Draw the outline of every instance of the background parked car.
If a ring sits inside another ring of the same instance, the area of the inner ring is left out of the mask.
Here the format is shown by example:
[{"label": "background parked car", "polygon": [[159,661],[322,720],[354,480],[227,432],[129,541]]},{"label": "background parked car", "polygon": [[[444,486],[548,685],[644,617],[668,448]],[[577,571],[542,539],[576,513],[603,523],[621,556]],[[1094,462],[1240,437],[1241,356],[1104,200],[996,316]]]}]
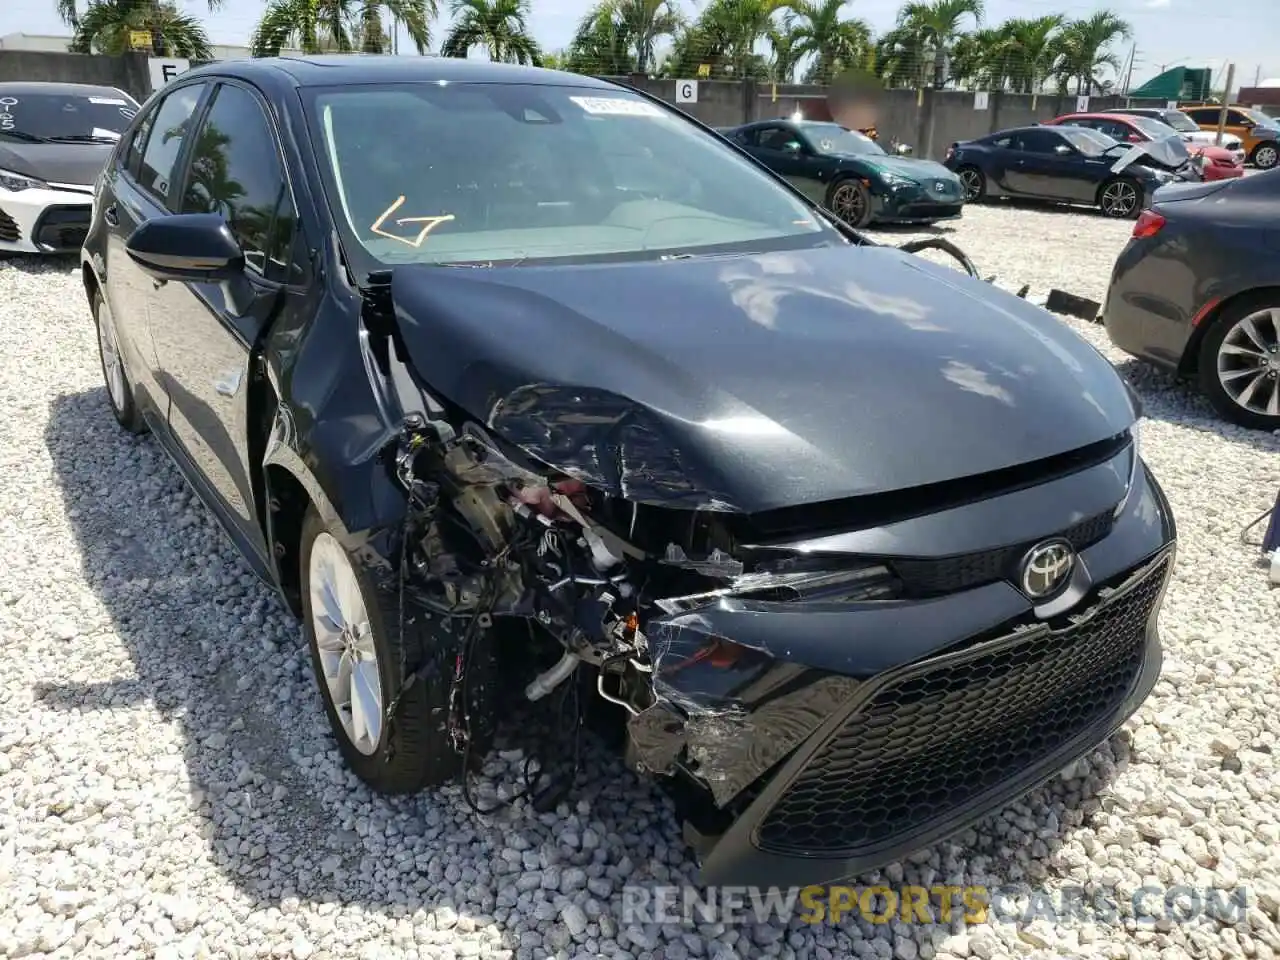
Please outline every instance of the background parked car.
[{"label": "background parked car", "polygon": [[[1254,109],[1240,106],[1231,106],[1228,110],[1227,121],[1223,132],[1241,138],[1248,161],[1260,169],[1273,169],[1280,160],[1280,121]],[[1220,117],[1220,107],[1216,104],[1181,108],[1183,112],[1202,129],[1216,132]]]},{"label": "background parked car", "polygon": [[810,197],[856,228],[872,223],[932,223],[961,216],[965,190],[956,175],[935,161],[888,154],[874,139],[831,122],[768,120],[719,131]]},{"label": "background parked car", "polygon": [[0,83],[0,252],[45,253],[79,251],[89,225],[94,182],[123,131],[140,107],[132,97],[117,88],[65,83]]},{"label": "background parked car", "polygon": [[1176,180],[1174,173],[1150,165],[1150,157],[1133,164],[1118,176],[1110,169],[1128,147],[1099,132],[1071,126],[1057,127],[1038,125],[1001,131],[979,139],[954,143],[948,148],[945,163],[964,183],[968,203],[1000,197],[1031,199],[1097,206],[1105,216],[1121,218],[1137,216],[1148,198],[1158,187]]},{"label": "background parked car", "polygon": [[1187,142],[1221,147],[1239,155],[1243,162],[1247,157],[1241,138],[1231,133],[1224,133],[1221,145],[1216,143],[1216,128],[1212,131],[1202,129],[1183,112],[1176,109],[1147,107],[1132,107],[1134,108],[1113,109],[1108,113],[1146,117],[1164,123],[1179,133]]},{"label": "background parked car", "polygon": [[1245,426],[1269,430],[1280,429],[1280,217],[1280,170],[1235,181],[1178,185],[1161,190],[1150,209],[1142,214],[1114,268],[1102,315],[1111,340],[1124,351],[1185,376],[1195,376],[1209,400],[1224,418]]},{"label": "background parked car", "polygon": [[[1096,130],[1120,142],[1131,143],[1153,142],[1183,136],[1171,126],[1150,118],[1109,113],[1082,113],[1065,115],[1047,122],[1047,125],[1070,125]],[[1188,151],[1193,155],[1202,154],[1208,162],[1203,169],[1205,180],[1227,179],[1244,176],[1243,155],[1217,146],[1188,142]]]}]

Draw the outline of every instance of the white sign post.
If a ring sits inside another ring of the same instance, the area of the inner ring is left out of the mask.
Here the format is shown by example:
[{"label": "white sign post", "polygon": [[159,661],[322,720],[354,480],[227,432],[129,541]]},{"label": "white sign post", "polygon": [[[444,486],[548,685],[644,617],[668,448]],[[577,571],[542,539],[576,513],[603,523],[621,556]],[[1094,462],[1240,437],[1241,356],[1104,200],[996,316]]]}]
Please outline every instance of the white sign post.
[{"label": "white sign post", "polygon": [[183,58],[162,58],[150,57],[148,61],[151,83],[153,92],[162,88],[181,74],[190,69],[190,60]]},{"label": "white sign post", "polygon": [[1088,112],[1090,97],[1087,95],[1077,96],[1076,105],[1076,112],[1081,113]]},{"label": "white sign post", "polygon": [[698,81],[694,80],[677,80],[676,84],[675,103],[696,103],[698,100]]},{"label": "white sign post", "polygon": [[1178,101],[1174,100],[1166,102],[1166,109],[1171,110],[1176,110],[1177,108]]},{"label": "white sign post", "polygon": [[985,91],[976,91],[974,98],[974,109],[980,111],[984,111],[988,109],[989,103],[989,93]]}]

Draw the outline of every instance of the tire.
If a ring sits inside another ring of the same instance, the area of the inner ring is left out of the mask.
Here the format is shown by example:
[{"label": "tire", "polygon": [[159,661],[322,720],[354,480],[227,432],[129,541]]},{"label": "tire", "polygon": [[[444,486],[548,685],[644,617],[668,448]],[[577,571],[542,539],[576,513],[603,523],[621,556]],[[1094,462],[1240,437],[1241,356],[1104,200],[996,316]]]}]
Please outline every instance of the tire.
[{"label": "tire", "polygon": [[850,176],[834,182],[828,192],[825,206],[835,215],[854,228],[862,228],[870,224],[872,217],[871,195],[865,185]]},{"label": "tire", "polygon": [[960,179],[965,189],[965,203],[978,203],[983,201],[986,196],[987,184],[985,176],[981,170],[971,165],[961,166],[957,171],[957,175]]},{"label": "tire", "polygon": [[1268,170],[1274,168],[1280,160],[1280,145],[1275,141],[1265,141],[1256,145],[1249,159],[1254,166],[1261,170]]},{"label": "tire", "polygon": [[1104,216],[1114,219],[1135,219],[1141,214],[1143,207],[1143,188],[1138,182],[1128,177],[1117,177],[1105,182],[1099,190],[1097,196],[1097,204]]},{"label": "tire", "polygon": [[[461,758],[450,743],[447,723],[452,665],[441,663],[404,692],[391,723],[386,722],[385,709],[401,686],[398,596],[374,588],[364,571],[326,527],[314,507],[309,507],[303,523],[300,556],[304,631],[322,701],[340,751],[349,768],[375,792],[388,795],[413,793],[452,780],[462,769]],[[335,704],[317,636],[323,632],[325,645],[345,643],[330,626],[317,627],[321,614],[312,603],[335,581],[348,587],[338,608],[346,615],[336,619],[358,623],[363,608],[366,641],[347,645],[361,654],[366,695],[376,693],[377,732],[370,737],[371,723],[360,724],[343,703]],[[406,616],[404,627],[404,661],[410,672],[443,647],[434,641],[434,625],[439,622],[420,615]],[[378,691],[373,691],[371,681],[377,681]]]},{"label": "tire", "polygon": [[98,340],[100,363],[109,406],[118,424],[129,433],[137,435],[146,433],[147,427],[137,408],[132,387],[121,355],[114,321],[101,290],[95,290],[92,303],[93,317]]},{"label": "tire", "polygon": [[[1270,431],[1280,429],[1280,295],[1269,293],[1243,299],[1228,305],[1214,322],[1202,341],[1198,362],[1198,375],[1201,388],[1215,409],[1224,419],[1247,428]],[[1254,363],[1252,357],[1238,351],[1258,348],[1257,340],[1262,342],[1256,353],[1261,363]]]}]

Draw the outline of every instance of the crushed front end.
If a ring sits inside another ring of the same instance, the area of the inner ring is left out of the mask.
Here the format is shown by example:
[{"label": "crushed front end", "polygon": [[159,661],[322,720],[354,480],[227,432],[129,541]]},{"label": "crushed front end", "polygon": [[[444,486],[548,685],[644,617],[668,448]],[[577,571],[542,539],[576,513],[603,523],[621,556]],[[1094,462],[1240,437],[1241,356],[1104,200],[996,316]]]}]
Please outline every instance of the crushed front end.
[{"label": "crushed front end", "polygon": [[[534,702],[569,684],[585,685],[622,713],[628,765],[670,787],[703,860],[703,882],[786,886],[828,882],[860,873],[955,832],[1047,779],[1106,739],[1145,699],[1160,672],[1157,614],[1174,562],[1175,527],[1168,505],[1128,432],[1074,453],[986,475],[897,493],[748,514],[711,499],[652,496],[657,469],[637,469],[628,485],[609,484],[587,470],[550,469],[529,437],[517,445],[486,427],[448,417],[438,403],[415,420],[396,462],[414,503],[406,548],[414,602],[450,617],[524,621],[530,637],[520,691]],[[449,718],[465,744],[471,718]]]}]

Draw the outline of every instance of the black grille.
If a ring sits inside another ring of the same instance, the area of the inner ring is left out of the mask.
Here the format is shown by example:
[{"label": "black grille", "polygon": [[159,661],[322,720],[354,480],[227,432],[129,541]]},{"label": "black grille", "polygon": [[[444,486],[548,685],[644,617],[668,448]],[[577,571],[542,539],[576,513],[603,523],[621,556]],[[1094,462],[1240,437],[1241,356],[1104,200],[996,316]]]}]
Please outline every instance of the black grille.
[{"label": "black grille", "polygon": [[854,855],[915,831],[1000,784],[1025,772],[1118,709],[1139,673],[1144,657],[1146,625],[1160,593],[1168,563],[1165,559],[1139,583],[1081,624],[1009,642],[921,672],[913,672],[879,690],[814,756],[757,828],[757,843],[762,849],[784,854]]},{"label": "black grille", "polygon": [[21,232],[18,225],[15,220],[2,209],[0,209],[0,241],[15,243],[21,241]]},{"label": "black grille", "polygon": [[[1018,579],[1018,563],[1037,541],[968,554],[937,559],[913,559],[891,560],[890,565],[903,583],[903,596],[913,598],[935,596],[977,587],[1004,579],[1016,583]],[[1113,521],[1112,512],[1107,512],[1085,520],[1058,534],[1079,551],[1103,539],[1110,531]]]}]

